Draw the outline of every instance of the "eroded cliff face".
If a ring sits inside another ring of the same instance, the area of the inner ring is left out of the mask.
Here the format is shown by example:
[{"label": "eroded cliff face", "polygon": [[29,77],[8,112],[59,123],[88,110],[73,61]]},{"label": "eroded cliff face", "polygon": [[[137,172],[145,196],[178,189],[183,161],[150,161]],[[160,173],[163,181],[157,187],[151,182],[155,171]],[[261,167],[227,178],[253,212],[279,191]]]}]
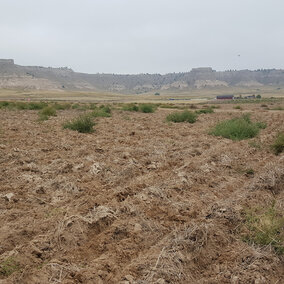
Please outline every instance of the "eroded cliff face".
[{"label": "eroded cliff face", "polygon": [[90,74],[78,73],[68,68],[57,68],[33,66],[24,66],[16,65],[12,59],[0,59],[0,88],[16,88],[39,89],[51,89],[107,91],[126,93],[141,93],[156,90],[179,90],[226,87],[236,86],[241,87],[256,87],[265,85],[280,86],[284,85],[284,70],[273,69],[252,71],[248,70],[235,71],[226,71],[218,72],[209,67],[203,68],[193,68],[190,72],[176,73],[171,73],[163,75],[159,74],[146,74],[128,75],[106,74]]}]

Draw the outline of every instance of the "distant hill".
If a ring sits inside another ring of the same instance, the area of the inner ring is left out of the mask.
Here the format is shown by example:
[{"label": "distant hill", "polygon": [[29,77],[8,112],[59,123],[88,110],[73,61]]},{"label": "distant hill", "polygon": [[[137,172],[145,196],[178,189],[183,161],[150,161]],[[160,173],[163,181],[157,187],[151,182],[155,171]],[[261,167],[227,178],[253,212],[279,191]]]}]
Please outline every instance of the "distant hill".
[{"label": "distant hill", "polygon": [[24,66],[16,65],[12,59],[0,59],[0,88],[42,89],[47,90],[74,90],[107,91],[123,93],[142,93],[151,91],[176,90],[183,90],[224,87],[224,88],[234,86],[244,87],[277,86],[284,86],[284,70],[276,69],[265,69],[252,71],[248,70],[242,70],[238,71],[234,70],[218,72],[209,67],[203,68],[193,68],[190,72],[174,73],[164,74],[166,75],[156,74],[122,75],[110,74],[88,74],[75,72],[71,69],[65,67],[61,68],[57,68],[33,66]]}]

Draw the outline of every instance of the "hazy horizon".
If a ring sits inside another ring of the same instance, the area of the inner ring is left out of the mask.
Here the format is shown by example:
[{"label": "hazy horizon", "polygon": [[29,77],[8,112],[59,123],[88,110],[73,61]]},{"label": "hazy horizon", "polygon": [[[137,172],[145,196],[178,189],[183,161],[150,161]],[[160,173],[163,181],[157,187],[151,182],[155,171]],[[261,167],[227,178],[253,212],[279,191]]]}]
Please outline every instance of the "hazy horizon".
[{"label": "hazy horizon", "polygon": [[187,72],[193,68],[202,67],[211,67],[217,71],[231,70],[284,69],[284,40],[282,36],[283,32],[284,20],[282,13],[284,6],[284,2],[279,0],[246,1],[220,0],[202,0],[198,2],[190,0],[143,0],[87,0],[83,1],[73,0],[50,1],[36,0],[0,0],[0,7],[2,14],[0,20],[0,33],[1,37],[0,58],[11,58],[19,65],[61,67],[67,66],[77,72],[89,73],[122,74],[161,74]]}]

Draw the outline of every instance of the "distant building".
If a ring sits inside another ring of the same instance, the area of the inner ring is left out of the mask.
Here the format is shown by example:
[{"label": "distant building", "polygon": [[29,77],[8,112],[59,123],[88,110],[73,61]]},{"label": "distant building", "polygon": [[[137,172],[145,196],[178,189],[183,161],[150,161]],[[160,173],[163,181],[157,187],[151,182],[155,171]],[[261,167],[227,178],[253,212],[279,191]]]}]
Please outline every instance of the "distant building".
[{"label": "distant building", "polygon": [[217,98],[215,99],[222,100],[230,100],[234,99],[234,95],[220,95],[215,97]]},{"label": "distant building", "polygon": [[243,98],[248,99],[255,99],[257,97],[254,95],[248,95],[250,96],[246,96]]}]

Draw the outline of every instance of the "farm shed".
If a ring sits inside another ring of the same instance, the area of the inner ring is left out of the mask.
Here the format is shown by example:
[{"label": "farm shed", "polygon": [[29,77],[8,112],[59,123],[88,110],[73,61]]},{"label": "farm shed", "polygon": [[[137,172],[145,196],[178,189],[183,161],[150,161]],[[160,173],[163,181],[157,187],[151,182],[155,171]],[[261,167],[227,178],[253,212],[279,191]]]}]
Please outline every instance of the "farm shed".
[{"label": "farm shed", "polygon": [[221,99],[226,100],[230,99],[228,100],[234,99],[234,95],[220,95],[215,97],[217,98],[215,99],[219,99],[220,100]]}]

